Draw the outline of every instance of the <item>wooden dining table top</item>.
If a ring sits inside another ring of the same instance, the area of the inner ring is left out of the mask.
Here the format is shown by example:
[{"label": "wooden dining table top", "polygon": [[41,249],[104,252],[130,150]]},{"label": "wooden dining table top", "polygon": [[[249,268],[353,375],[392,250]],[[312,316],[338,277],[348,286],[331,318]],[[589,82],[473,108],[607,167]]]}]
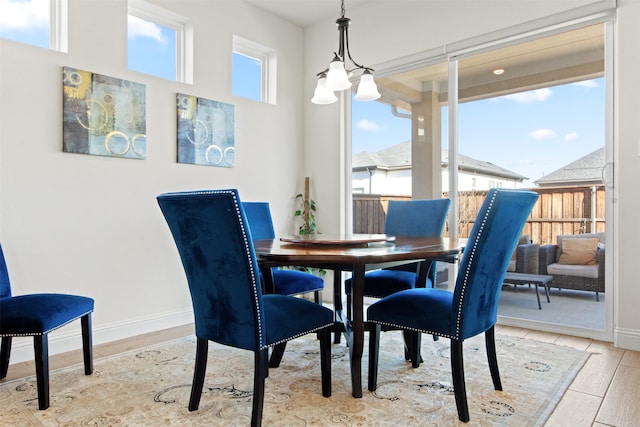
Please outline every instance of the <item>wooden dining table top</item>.
[{"label": "wooden dining table top", "polygon": [[388,262],[424,259],[432,259],[454,255],[460,251],[460,240],[443,237],[417,237],[389,236],[382,234],[354,234],[335,234],[304,236],[286,236],[279,239],[254,240],[254,250],[261,261],[284,265],[292,264],[313,266],[320,265],[378,264]]}]

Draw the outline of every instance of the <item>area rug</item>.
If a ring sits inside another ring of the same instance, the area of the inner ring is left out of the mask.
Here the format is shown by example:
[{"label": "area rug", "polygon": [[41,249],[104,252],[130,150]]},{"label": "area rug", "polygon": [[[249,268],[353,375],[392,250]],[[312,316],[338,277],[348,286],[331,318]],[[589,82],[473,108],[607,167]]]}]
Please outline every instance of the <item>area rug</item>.
[{"label": "area rug", "polygon": [[[0,426],[249,426],[251,411],[253,371],[253,353],[211,343],[204,391],[198,411],[189,412],[187,408],[193,371],[195,338],[187,337],[96,361],[94,375],[84,376],[82,364],[51,372],[51,407],[44,411],[38,411],[35,376],[0,384]],[[321,394],[318,341],[311,335],[290,342],[280,367],[271,370],[267,379],[263,421],[264,426],[446,426],[466,425],[458,421],[451,382],[449,351],[449,340],[423,336],[422,356],[426,362],[415,370],[404,360],[401,333],[394,331],[382,333],[378,389],[373,394],[366,389],[367,351],[363,363],[363,399],[351,397],[348,350],[344,343],[332,346],[332,397],[324,398]],[[464,342],[464,359],[471,426],[541,426],[588,357],[588,353],[571,348],[498,334],[496,344],[504,392],[494,391],[490,377],[482,335]]]}]

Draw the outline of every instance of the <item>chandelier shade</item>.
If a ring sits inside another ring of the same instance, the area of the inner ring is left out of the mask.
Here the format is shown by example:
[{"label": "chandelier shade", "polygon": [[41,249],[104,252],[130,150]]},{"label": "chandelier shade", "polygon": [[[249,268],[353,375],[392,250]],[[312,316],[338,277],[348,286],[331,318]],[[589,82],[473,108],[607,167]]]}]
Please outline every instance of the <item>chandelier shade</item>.
[{"label": "chandelier shade", "polygon": [[355,99],[359,101],[372,101],[377,99],[381,97],[381,95],[378,91],[377,86],[373,79],[373,75],[366,69],[361,77],[357,92]]},{"label": "chandelier shade", "polygon": [[[339,33],[339,42],[338,51],[334,52],[334,56],[328,68],[318,73],[318,80],[314,95],[311,101],[316,104],[328,104],[337,101],[334,91],[342,91],[351,88],[352,84],[349,77],[356,72],[362,72],[357,92],[355,99],[359,101],[373,101],[381,97],[373,77],[373,69],[359,64],[354,61],[349,50],[348,30],[351,19],[345,17],[345,13],[344,0],[341,0],[341,16],[336,21]],[[347,60],[353,64],[353,68],[346,68]]]},{"label": "chandelier shade", "polygon": [[321,105],[330,104],[336,102],[337,98],[334,92],[326,87],[326,74],[323,72],[317,82],[317,85],[314,91],[314,95],[312,99],[312,103]]}]

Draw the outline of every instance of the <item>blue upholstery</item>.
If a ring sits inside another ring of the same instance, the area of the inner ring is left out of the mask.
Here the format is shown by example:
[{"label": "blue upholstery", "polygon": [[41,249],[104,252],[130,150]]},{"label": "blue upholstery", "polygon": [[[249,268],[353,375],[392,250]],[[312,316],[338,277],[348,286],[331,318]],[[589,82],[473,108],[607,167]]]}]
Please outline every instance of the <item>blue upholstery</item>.
[{"label": "blue upholstery", "polygon": [[[497,390],[501,389],[497,364],[495,357],[494,326],[496,322],[499,294],[512,252],[515,248],[522,229],[538,196],[535,192],[491,189],[488,194],[478,214],[462,256],[454,292],[429,288],[411,289],[388,296],[371,305],[367,311],[367,320],[373,325],[370,344],[372,352],[377,354],[377,344],[381,324],[407,330],[451,338],[452,372],[459,417],[465,423],[469,419],[466,398],[462,360],[462,341],[484,332],[492,377]],[[369,389],[375,391],[377,378],[377,356],[373,356],[370,366]]]},{"label": "blue upholstery", "polygon": [[[389,235],[410,237],[441,236],[443,231],[450,203],[450,199],[435,199],[431,200],[407,200],[403,201],[389,200],[385,222],[384,233]],[[368,297],[381,298],[399,291],[416,287],[433,287],[435,282],[435,265],[422,267],[429,268],[429,275],[426,283],[417,283],[417,275],[418,263],[413,263],[391,268],[373,271],[365,273],[364,296]],[[351,294],[351,279],[346,279],[345,286],[347,296]]]},{"label": "blue upholstery", "polygon": [[[274,293],[284,295],[296,295],[305,293],[314,292],[316,302],[320,304],[321,300],[320,294],[324,287],[324,280],[320,277],[303,271],[288,269],[273,268],[272,271]],[[242,204],[246,215],[253,240],[266,239],[271,239],[275,238],[275,234],[269,204],[266,202],[243,202]]]},{"label": "blue upholstery", "polygon": [[320,337],[322,382],[323,396],[330,396],[330,334],[333,323],[333,312],[327,308],[306,300],[284,295],[263,295],[260,283],[258,266],[254,250],[251,232],[247,225],[247,219],[236,189],[161,194],[157,199],[174,239],[183,265],[191,295],[195,318],[195,327],[197,339],[196,360],[189,410],[197,410],[200,401],[206,368],[208,340],[234,347],[253,351],[255,356],[254,390],[252,425],[260,425],[261,421],[265,379],[268,374],[267,359],[269,347],[312,332],[317,332]]},{"label": "blue upholstery", "polygon": [[83,342],[85,374],[90,375],[93,371],[93,367],[90,318],[94,308],[94,300],[88,297],[64,294],[44,293],[12,296],[7,266],[3,251],[0,244],[0,334],[2,338],[0,354],[0,379],[6,377],[8,370],[12,341],[12,337],[21,336],[33,336],[35,356],[39,409],[43,410],[49,408],[48,333],[76,319],[81,319]]}]

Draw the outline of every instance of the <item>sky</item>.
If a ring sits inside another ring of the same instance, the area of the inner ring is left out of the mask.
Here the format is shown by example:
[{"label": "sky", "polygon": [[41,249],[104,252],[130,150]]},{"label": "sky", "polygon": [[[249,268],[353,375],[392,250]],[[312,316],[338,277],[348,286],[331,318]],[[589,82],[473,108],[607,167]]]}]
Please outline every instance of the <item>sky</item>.
[{"label": "sky", "polygon": [[[526,183],[540,178],[604,146],[605,130],[605,97],[604,78],[557,86],[484,100],[459,104],[458,133],[459,153],[483,161],[487,161],[529,178]],[[411,139],[410,120],[393,116],[389,107],[379,102],[361,102],[353,101],[353,124],[352,149],[354,154],[364,151],[376,151]],[[442,111],[443,121],[442,125],[443,149],[448,147],[447,111],[445,106]]]},{"label": "sky", "polygon": [[[542,177],[604,146],[605,100],[604,78],[557,86],[479,101],[464,103],[459,106],[459,153],[479,160],[487,161],[529,178],[527,183]],[[131,16],[129,22],[129,65],[131,69],[175,80],[175,31]],[[410,120],[393,116],[389,107],[379,102],[363,102],[353,101],[352,150],[354,154],[364,151],[376,151],[411,139]],[[0,0],[0,36],[18,40],[48,48],[49,0]],[[257,63],[238,55],[234,60],[234,73],[241,69],[245,70],[248,81],[255,81]],[[254,99],[259,96],[260,86],[233,85],[233,94]],[[447,112],[444,106],[442,128],[443,148],[447,148]]]}]

